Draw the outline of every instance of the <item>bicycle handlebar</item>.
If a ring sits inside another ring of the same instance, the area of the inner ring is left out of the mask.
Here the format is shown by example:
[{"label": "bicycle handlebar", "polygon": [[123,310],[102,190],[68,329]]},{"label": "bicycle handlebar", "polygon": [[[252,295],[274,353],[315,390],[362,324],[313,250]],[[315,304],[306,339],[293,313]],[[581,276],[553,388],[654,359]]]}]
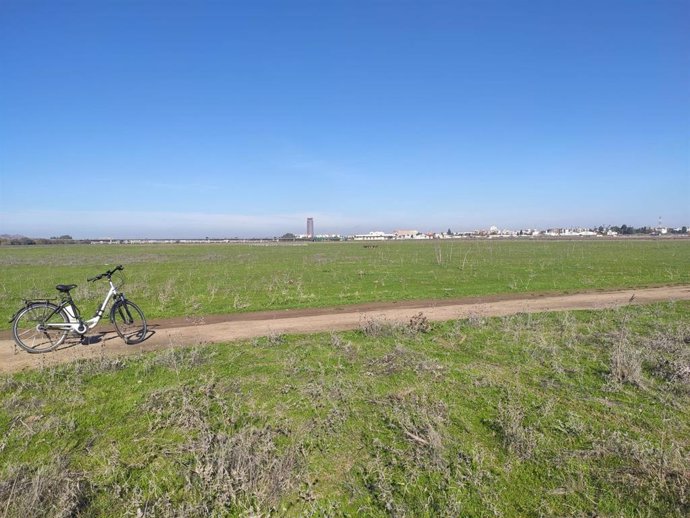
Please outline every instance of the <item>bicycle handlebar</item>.
[{"label": "bicycle handlebar", "polygon": [[118,265],[118,266],[111,270],[109,270],[104,273],[91,278],[86,279],[90,282],[93,282],[102,279],[103,277],[107,277],[109,279],[116,272],[124,269],[123,265]]}]

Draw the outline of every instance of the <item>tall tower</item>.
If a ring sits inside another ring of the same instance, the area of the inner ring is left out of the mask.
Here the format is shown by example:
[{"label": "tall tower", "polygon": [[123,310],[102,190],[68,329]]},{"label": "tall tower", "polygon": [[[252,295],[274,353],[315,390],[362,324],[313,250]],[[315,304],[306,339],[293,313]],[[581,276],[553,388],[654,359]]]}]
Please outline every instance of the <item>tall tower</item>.
[{"label": "tall tower", "polygon": [[314,238],[314,227],[313,218],[309,217],[308,219],[307,217],[307,236],[310,240]]}]

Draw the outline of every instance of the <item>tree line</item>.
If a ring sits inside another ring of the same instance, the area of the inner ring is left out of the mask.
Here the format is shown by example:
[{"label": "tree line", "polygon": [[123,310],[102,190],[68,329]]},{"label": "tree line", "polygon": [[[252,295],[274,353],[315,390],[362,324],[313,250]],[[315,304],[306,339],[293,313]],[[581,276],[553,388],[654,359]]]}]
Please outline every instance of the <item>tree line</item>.
[{"label": "tree line", "polygon": [[[635,227],[624,224],[620,226],[611,226],[607,229],[622,235],[627,235],[644,234],[651,235],[659,233],[659,228],[645,226],[641,227]],[[681,229],[668,229],[668,233],[673,234],[687,234],[687,226],[683,226]],[[601,234],[606,230],[601,225],[598,230]]]},{"label": "tree line", "polygon": [[0,236],[0,245],[39,245],[62,244],[86,244],[90,243],[90,240],[75,240],[71,235],[63,235],[59,236],[53,236],[49,238],[31,238],[23,236]]}]

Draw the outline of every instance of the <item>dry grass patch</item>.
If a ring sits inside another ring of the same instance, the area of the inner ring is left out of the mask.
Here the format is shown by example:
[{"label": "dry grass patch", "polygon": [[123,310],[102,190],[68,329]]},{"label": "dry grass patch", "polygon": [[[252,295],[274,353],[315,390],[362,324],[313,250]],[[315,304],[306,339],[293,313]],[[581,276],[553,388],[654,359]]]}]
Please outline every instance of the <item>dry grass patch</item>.
[{"label": "dry grass patch", "polygon": [[83,474],[70,469],[68,458],[59,455],[53,462],[34,468],[23,465],[12,465],[0,481],[0,509],[3,513],[3,517],[24,518],[28,516],[71,517],[80,515],[82,510],[88,505],[93,488]]},{"label": "dry grass patch", "polygon": [[533,428],[525,424],[525,413],[524,409],[520,403],[511,399],[507,399],[499,402],[497,410],[497,415],[493,424],[495,429],[499,432],[504,447],[512,453],[516,455],[522,460],[526,460],[532,457],[537,446],[537,433]]}]

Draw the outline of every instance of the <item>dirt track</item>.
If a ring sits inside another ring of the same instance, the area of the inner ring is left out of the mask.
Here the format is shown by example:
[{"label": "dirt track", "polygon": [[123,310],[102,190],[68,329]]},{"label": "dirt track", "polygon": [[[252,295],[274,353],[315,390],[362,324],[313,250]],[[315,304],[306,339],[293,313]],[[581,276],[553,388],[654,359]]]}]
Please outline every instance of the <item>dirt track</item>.
[{"label": "dirt track", "polygon": [[357,328],[363,318],[384,318],[390,321],[406,321],[421,311],[430,320],[440,321],[478,316],[502,316],[512,314],[570,310],[611,308],[629,304],[642,304],[661,301],[690,300],[690,286],[677,286],[626,290],[607,292],[593,292],[564,295],[513,295],[463,299],[451,301],[445,300],[362,305],[339,308],[266,312],[207,317],[194,319],[173,319],[150,322],[150,337],[140,345],[126,346],[115,333],[103,326],[103,332],[90,335],[88,346],[75,341],[67,342],[58,350],[45,354],[29,354],[17,348],[6,332],[0,335],[0,373],[54,365],[82,358],[125,355],[173,347],[224,342],[264,336],[274,333],[308,333],[347,330]]}]

